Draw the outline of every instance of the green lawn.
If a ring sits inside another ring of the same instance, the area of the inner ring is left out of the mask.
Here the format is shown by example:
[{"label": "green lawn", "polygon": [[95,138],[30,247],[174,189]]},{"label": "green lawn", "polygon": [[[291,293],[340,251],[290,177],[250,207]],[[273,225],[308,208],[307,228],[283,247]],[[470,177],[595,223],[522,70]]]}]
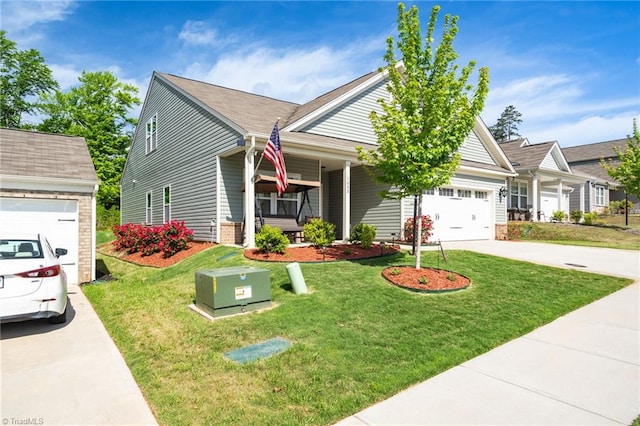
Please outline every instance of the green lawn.
[{"label": "green lawn", "polygon": [[594,226],[559,223],[525,222],[514,221],[509,223],[509,238],[526,241],[539,241],[560,244],[601,247],[634,250],[640,250],[640,224],[637,220],[637,216],[633,216],[629,227],[624,226],[624,217],[621,225],[619,216],[601,216],[598,220],[599,224]]},{"label": "green lawn", "polygon": [[[379,274],[389,264],[413,264],[412,258],[407,254],[367,261],[308,264],[301,265],[310,294],[296,296],[291,290],[284,264],[247,261],[236,247],[215,246],[165,270],[139,267],[104,255],[98,256],[117,280],[82,288],[117,344],[161,425],[199,424],[331,424],[413,385],[526,333],[566,313],[630,284],[629,280],[541,266],[463,251],[449,251],[447,268],[465,275],[473,280],[469,290],[445,295],[425,295],[408,292],[387,283]],[[187,308],[195,298],[194,274],[196,270],[251,264],[271,271],[272,301],[276,307],[264,312],[209,321]],[[241,366],[223,357],[225,352],[281,335],[294,343],[285,353]],[[423,266],[436,266],[436,251],[423,254]]]}]

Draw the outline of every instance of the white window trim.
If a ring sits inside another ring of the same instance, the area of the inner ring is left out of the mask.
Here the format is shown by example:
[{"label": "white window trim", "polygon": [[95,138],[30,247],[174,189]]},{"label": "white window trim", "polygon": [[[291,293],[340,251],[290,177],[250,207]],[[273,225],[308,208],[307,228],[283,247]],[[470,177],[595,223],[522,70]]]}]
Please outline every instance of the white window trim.
[{"label": "white window trim", "polygon": [[596,185],[594,189],[594,204],[598,206],[605,206],[606,200],[605,191],[605,187],[601,185]]},{"label": "white window trim", "polygon": [[[515,208],[526,209],[528,204],[529,194],[529,189],[528,182],[524,181],[516,181],[511,182],[511,185],[509,195],[509,208]],[[514,206],[510,197],[517,196],[519,203],[524,197],[524,206]],[[521,194],[521,188],[526,188],[526,194]],[[514,188],[516,190],[514,193]]]},{"label": "white window trim", "polygon": [[[167,222],[171,221],[171,213],[172,195],[172,190],[171,185],[168,185],[163,187],[163,195],[162,193],[163,199],[163,223],[167,223]],[[169,200],[167,204],[166,198],[166,194],[167,188],[169,191]],[[168,209],[168,215],[169,217],[167,219],[167,207]]]},{"label": "white window trim", "polygon": [[[154,151],[157,147],[158,118],[158,114],[156,113],[148,119],[146,123],[145,130],[146,134],[145,139],[145,153],[148,154]],[[151,125],[151,130],[149,129]]]},{"label": "white window trim", "polygon": [[153,200],[153,196],[152,191],[148,191],[145,195],[145,223],[148,224],[152,224],[153,222],[153,206],[152,202]]},{"label": "white window trim", "polygon": [[[269,200],[269,204],[270,212],[262,212],[263,215],[277,215],[277,201],[280,200],[289,201],[296,200],[296,213],[299,211],[302,200],[302,193],[297,193],[295,198],[286,198],[278,197],[277,192],[269,193],[269,197],[260,196],[258,192],[255,197],[259,200]],[[256,174],[261,174],[267,176],[275,177],[275,171],[271,171],[259,170]],[[292,179],[301,180],[301,174],[297,173],[291,173],[287,172],[288,179]]]}]

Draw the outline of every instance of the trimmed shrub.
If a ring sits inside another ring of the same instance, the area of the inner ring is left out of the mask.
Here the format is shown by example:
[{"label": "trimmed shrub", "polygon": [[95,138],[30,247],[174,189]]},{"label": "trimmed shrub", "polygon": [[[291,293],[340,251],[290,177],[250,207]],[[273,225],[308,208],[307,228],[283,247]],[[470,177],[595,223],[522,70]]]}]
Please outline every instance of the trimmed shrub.
[{"label": "trimmed shrub", "polygon": [[331,223],[322,221],[322,219],[314,218],[308,223],[304,225],[303,230],[305,238],[317,247],[322,248],[329,246],[335,241],[335,225]]},{"label": "trimmed shrub", "polygon": [[[421,229],[421,242],[424,243],[428,242],[428,240],[432,235],[433,226],[433,222],[429,215],[423,215],[421,219],[422,224]],[[414,242],[413,228],[414,220],[412,217],[406,220],[404,226],[404,239],[409,242]]]},{"label": "trimmed shrub", "polygon": [[255,240],[256,246],[261,252],[268,253],[272,252],[281,254],[285,253],[286,249],[289,244],[289,239],[283,232],[281,229],[270,225],[264,225],[256,235]]},{"label": "trimmed shrub", "polygon": [[172,221],[160,226],[152,227],[136,224],[129,223],[112,228],[115,236],[114,247],[116,251],[126,250],[128,254],[140,252],[145,256],[151,255],[158,252],[162,252],[165,258],[171,257],[178,252],[188,248],[188,244],[193,238],[193,231],[187,228],[183,222]]},{"label": "trimmed shrub", "polygon": [[562,222],[565,220],[566,214],[564,211],[553,211],[552,214],[551,218],[556,221],[558,222]]},{"label": "trimmed shrub", "polygon": [[587,225],[593,225],[595,220],[598,216],[597,212],[588,212],[590,213],[585,213],[583,219],[584,217],[584,224]]},{"label": "trimmed shrub", "polygon": [[376,234],[376,227],[365,223],[359,223],[353,227],[350,236],[349,241],[353,243],[359,243],[362,248],[367,249],[371,247],[375,238]]},{"label": "trimmed shrub", "polygon": [[571,211],[570,216],[573,221],[577,224],[579,223],[583,216],[583,212],[580,210],[576,210],[578,211]]}]

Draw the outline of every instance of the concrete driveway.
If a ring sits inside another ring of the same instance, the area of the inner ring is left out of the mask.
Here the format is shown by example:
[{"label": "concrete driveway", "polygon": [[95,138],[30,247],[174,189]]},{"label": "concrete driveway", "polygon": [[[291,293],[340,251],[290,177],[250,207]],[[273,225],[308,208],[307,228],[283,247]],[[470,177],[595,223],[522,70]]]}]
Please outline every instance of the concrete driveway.
[{"label": "concrete driveway", "polygon": [[66,324],[52,326],[45,320],[2,324],[0,346],[2,378],[1,389],[1,416],[3,425],[28,424],[57,425],[133,425],[158,424],[123,359],[89,302],[77,286],[69,286],[69,318]]},{"label": "concrete driveway", "polygon": [[579,270],[594,273],[631,278],[636,280],[640,280],[640,251],[575,246],[530,242],[512,241],[493,241],[480,241],[446,242],[442,243],[444,250],[467,250],[539,264]]}]

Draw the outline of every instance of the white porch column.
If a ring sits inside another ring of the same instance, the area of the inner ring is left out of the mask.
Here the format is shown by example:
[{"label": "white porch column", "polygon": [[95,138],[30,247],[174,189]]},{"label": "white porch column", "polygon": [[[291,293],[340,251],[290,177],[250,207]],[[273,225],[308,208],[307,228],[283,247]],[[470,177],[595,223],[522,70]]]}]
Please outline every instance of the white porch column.
[{"label": "white porch column", "polygon": [[533,196],[532,205],[532,221],[539,221],[538,213],[539,207],[539,198],[538,194],[539,190],[538,185],[538,176],[534,173],[532,177],[532,198]]},{"label": "white porch column", "polygon": [[562,180],[560,179],[558,180],[557,193],[557,199],[558,197],[557,206],[557,210],[559,211],[563,211],[563,206],[562,208],[563,202],[563,195],[562,197],[563,191],[562,193],[563,187]]},{"label": "white porch column", "polygon": [[[587,213],[587,211],[585,208],[585,185],[583,182],[580,186],[580,192],[579,196],[580,202],[580,206],[579,211],[580,209],[583,213]],[[589,184],[587,181],[587,185]]]},{"label": "white porch column", "polygon": [[342,234],[342,238],[345,242],[349,239],[350,229],[350,167],[351,161],[345,161],[343,172],[343,215]]},{"label": "white porch column", "polygon": [[255,248],[255,188],[253,183],[254,167],[255,137],[251,136],[251,146],[245,151],[244,168],[244,175],[245,191],[244,203],[245,221],[244,225],[245,233],[245,246],[248,248]]}]

